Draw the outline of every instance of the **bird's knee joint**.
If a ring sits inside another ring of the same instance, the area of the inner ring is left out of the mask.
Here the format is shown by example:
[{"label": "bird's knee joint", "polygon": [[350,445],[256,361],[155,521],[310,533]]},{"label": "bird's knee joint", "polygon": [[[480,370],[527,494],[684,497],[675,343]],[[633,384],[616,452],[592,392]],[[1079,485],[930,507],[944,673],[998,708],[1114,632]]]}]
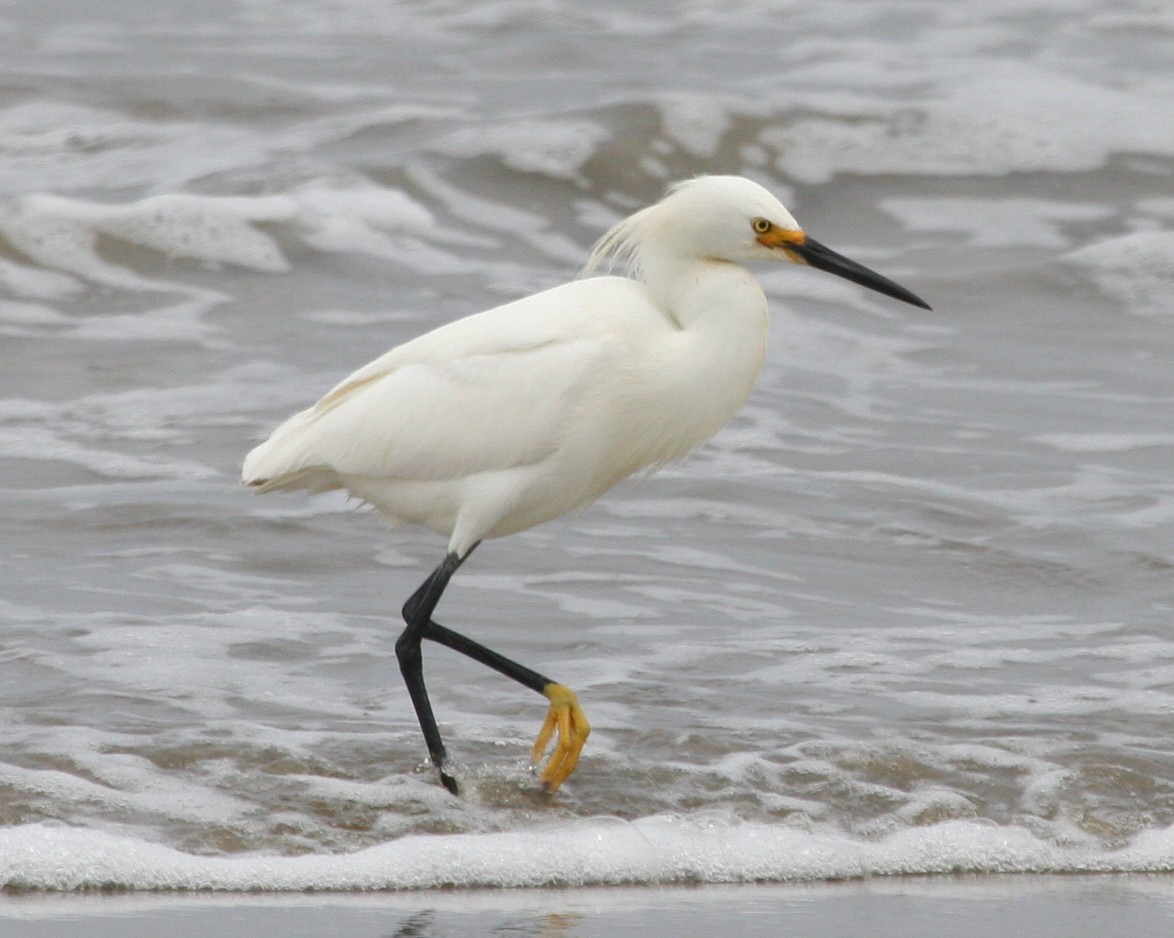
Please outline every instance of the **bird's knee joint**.
[{"label": "bird's knee joint", "polygon": [[403,620],[407,623],[412,623],[415,619],[418,606],[418,600],[415,595],[406,601],[402,608],[401,613]]},{"label": "bird's knee joint", "polygon": [[419,639],[412,636],[405,632],[397,640],[395,646],[395,653],[401,668],[410,667],[419,662],[422,657]]}]

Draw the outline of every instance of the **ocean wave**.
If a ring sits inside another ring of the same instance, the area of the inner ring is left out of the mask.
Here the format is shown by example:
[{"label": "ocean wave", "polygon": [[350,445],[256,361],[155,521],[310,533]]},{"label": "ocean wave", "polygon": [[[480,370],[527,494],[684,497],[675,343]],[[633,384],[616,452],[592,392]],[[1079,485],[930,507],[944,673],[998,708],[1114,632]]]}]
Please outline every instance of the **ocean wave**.
[{"label": "ocean wave", "polygon": [[[27,196],[0,210],[0,233],[22,254],[41,265],[98,283],[138,290],[159,289],[160,283],[135,276],[122,266],[112,264],[99,255],[98,236],[146,248],[169,258],[191,260],[212,266],[228,265],[264,273],[284,273],[291,268],[275,239],[264,232],[263,225],[280,225],[301,235],[306,242],[323,251],[366,251],[382,253],[377,246],[391,232],[420,230],[433,225],[430,213],[402,192],[370,186],[356,190],[326,185],[301,187],[281,196],[220,196],[172,193],[114,205],[54,196]],[[10,274],[11,279],[21,283],[20,274]]]},{"label": "ocean wave", "polygon": [[232,857],[198,856],[121,835],[50,824],[25,825],[0,830],[0,884],[7,889],[62,890],[108,890],[331,891],[699,883],[808,882],[890,876],[972,873],[1166,873],[1174,871],[1174,828],[1146,830],[1125,847],[1110,851],[1046,843],[1024,828],[955,821],[899,831],[874,840],[859,840],[831,831],[804,831],[752,823],[729,823],[711,818],[663,815],[630,822],[602,817],[554,825],[541,830],[406,837],[354,853],[292,857],[256,855]]}]

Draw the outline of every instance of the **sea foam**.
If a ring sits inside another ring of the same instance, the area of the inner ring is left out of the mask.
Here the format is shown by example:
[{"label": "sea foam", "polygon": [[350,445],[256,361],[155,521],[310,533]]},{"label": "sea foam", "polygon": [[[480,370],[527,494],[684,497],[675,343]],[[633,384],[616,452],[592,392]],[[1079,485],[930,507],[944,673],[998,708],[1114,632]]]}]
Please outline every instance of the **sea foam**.
[{"label": "sea foam", "polygon": [[1024,828],[957,821],[905,829],[873,841],[861,841],[836,832],[792,830],[768,825],[665,815],[629,822],[601,817],[532,830],[479,834],[413,835],[354,853],[289,857],[272,855],[198,856],[116,834],[50,824],[36,824],[0,830],[0,884],[8,888],[55,890],[95,889],[268,891],[359,890],[643,884],[820,881],[880,876],[973,873],[1174,872],[1174,828],[1144,832],[1123,848],[1108,852],[1045,842]]},{"label": "sea foam", "polygon": [[104,257],[99,248],[99,237],[151,250],[170,258],[194,261],[212,267],[226,265],[263,273],[285,273],[291,268],[275,237],[264,229],[272,227],[321,251],[354,251],[386,256],[388,233],[427,230],[432,224],[432,214],[401,192],[367,185],[344,187],[321,182],[308,183],[282,194],[249,196],[214,196],[172,192],[127,202],[107,204],[52,195],[24,196],[0,207],[0,234],[27,258],[57,275],[5,261],[0,270],[0,280],[9,282],[26,295],[61,294],[76,288],[76,282],[62,278],[66,273],[96,283],[134,290],[157,290],[170,284],[142,277]]},{"label": "sea foam", "polygon": [[1077,277],[1091,283],[1098,290],[1125,303],[1128,308],[1141,313],[1170,315],[1174,310],[1169,298],[1174,281],[1174,230],[1155,230],[1136,232],[1086,246],[1065,255],[1061,261]]}]

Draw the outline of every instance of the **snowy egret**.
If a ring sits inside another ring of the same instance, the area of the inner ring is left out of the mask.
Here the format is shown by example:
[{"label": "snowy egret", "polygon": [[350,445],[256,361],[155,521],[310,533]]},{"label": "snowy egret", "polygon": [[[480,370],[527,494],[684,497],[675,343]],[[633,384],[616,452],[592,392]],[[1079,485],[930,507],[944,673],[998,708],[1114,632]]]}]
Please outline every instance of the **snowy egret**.
[{"label": "snowy egret", "polygon": [[242,481],[262,492],[299,489],[314,492],[342,489],[370,503],[391,520],[421,524],[449,538],[447,555],[402,608],[406,624],[395,650],[432,761],[449,791],[458,791],[424,684],[421,644],[425,638],[464,654],[547,697],[550,707],[530,757],[539,765],[553,736],[556,743],[540,778],[546,790],[556,791],[574,769],[591,728],[572,690],[434,621],[432,615],[453,574],[482,540],[522,531],[590,502],[635,471],[654,469],[702,444],[742,407],[763,364],[767,333],[767,301],[743,262],[783,260],[819,268],[908,303],[929,309],[914,293],[810,239],[776,197],[748,178],[707,175],[676,185],[659,201],[615,225],[596,245],[586,266],[589,273],[610,258],[628,263],[630,275],[583,278],[437,328],[384,354],[344,380],[313,406],[289,418],[245,458]]}]

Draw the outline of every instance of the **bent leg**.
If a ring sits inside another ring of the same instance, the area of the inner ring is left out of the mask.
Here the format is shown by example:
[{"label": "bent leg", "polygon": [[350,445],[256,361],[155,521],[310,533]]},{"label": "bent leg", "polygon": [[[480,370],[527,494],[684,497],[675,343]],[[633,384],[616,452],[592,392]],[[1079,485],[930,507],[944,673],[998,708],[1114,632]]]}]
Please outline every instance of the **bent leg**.
[{"label": "bent leg", "polygon": [[434,641],[493,669],[530,689],[547,697],[551,706],[531,754],[531,762],[536,765],[543,756],[552,736],[557,734],[554,750],[539,779],[548,791],[555,792],[573,771],[591,729],[574,691],[432,620],[431,616],[452,576],[467,557],[450,553],[403,606],[403,617],[407,624],[396,643],[396,655],[422,730],[431,760],[438,770],[443,786],[455,795],[460,791],[457,781],[446,769],[446,752],[427,692],[423,672],[421,645],[423,639]]},{"label": "bent leg", "polygon": [[497,671],[530,689],[546,696],[550,702],[550,708],[531,753],[531,764],[538,766],[552,737],[557,733],[555,747],[540,779],[546,791],[555,792],[574,770],[591,728],[577,697],[572,690],[434,621],[430,621],[424,637],[450,648]]},{"label": "bent leg", "polygon": [[456,554],[450,553],[406,603],[403,609],[403,617],[407,624],[396,643],[395,649],[401,672],[416,712],[431,760],[438,770],[443,786],[455,795],[459,792],[457,782],[445,769],[446,751],[432,709],[425,684],[422,665],[421,642],[428,628],[431,616],[452,575],[464,560]]}]

